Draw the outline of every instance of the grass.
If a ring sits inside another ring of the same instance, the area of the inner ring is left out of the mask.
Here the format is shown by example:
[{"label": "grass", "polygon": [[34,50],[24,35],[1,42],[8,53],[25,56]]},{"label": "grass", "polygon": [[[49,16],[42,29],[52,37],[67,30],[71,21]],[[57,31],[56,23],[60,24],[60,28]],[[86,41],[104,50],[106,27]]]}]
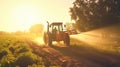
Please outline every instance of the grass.
[{"label": "grass", "polygon": [[104,45],[100,44],[103,46],[94,45],[90,45],[86,43],[76,39],[72,38],[71,39],[71,45],[68,47],[61,47],[53,46],[53,48],[59,51],[64,55],[69,56],[78,60],[81,62],[83,62],[83,64],[88,64],[88,67],[120,67],[120,53],[119,44],[117,47],[113,45]]},{"label": "grass", "polygon": [[[119,44],[120,44],[119,42],[117,42],[117,44],[100,44],[100,45],[98,45],[96,44],[96,45],[91,45],[84,42],[83,42],[77,39],[74,38],[71,38],[71,44],[72,46],[77,46],[77,47],[83,46],[83,47],[90,47],[95,49],[101,52],[117,53],[120,54],[120,45]],[[119,40],[118,41],[119,41]]]}]

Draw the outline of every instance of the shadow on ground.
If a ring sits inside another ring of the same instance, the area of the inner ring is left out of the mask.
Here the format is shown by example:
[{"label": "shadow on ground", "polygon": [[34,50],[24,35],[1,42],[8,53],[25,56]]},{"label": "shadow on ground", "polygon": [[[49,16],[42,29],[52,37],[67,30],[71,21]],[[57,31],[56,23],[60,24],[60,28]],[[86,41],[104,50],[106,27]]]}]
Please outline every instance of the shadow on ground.
[{"label": "shadow on ground", "polygon": [[54,46],[51,47],[57,50],[63,54],[67,56],[73,57],[74,58],[85,63],[86,64],[90,66],[88,67],[120,67],[120,54],[111,52],[107,52],[101,51],[89,46],[85,45],[85,43],[79,43],[82,45],[72,45],[68,47],[59,47],[54,45]]}]

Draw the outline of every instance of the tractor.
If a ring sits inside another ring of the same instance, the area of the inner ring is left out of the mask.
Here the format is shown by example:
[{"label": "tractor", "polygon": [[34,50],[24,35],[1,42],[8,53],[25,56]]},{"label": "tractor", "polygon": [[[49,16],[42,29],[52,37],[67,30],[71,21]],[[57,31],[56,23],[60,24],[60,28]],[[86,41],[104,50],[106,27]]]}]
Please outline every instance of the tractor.
[{"label": "tractor", "polygon": [[68,33],[66,32],[68,31],[64,31],[63,27],[65,27],[65,24],[64,26],[62,22],[54,22],[50,24],[48,23],[50,22],[47,22],[48,26],[47,24],[47,32],[44,32],[44,37],[43,38],[46,45],[52,46],[52,42],[55,41],[60,42],[58,41],[63,41],[66,46],[69,46],[70,44],[70,38]]}]

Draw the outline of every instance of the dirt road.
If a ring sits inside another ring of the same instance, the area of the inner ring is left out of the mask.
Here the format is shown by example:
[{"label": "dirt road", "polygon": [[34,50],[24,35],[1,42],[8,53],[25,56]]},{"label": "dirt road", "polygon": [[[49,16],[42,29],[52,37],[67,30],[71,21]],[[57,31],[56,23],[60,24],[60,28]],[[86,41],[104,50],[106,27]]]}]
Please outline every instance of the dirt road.
[{"label": "dirt road", "polygon": [[[83,33],[78,35],[72,36],[71,37],[71,46],[67,47],[62,43],[55,43],[52,47],[46,46],[44,46],[44,43],[43,45],[40,39],[37,40],[41,42],[29,41],[28,42],[36,54],[41,56],[45,58],[45,61],[48,66],[50,65],[48,64],[54,64],[61,67],[120,67],[120,54],[119,50],[117,50],[118,49],[120,42],[119,44],[119,39],[118,37],[116,38],[107,37],[107,38],[98,34],[98,35],[91,34],[90,32],[88,33]],[[117,48],[116,50],[116,45],[117,47]]]},{"label": "dirt road", "polygon": [[104,36],[101,34],[97,34],[94,32],[87,32],[85,33],[80,34],[76,35],[73,35],[71,38],[71,42],[76,45],[76,44],[78,45],[79,43],[79,46],[72,46],[68,48],[57,48],[57,50],[58,50],[65,54],[66,55],[71,56],[77,59],[78,60],[82,61],[88,65],[88,67],[120,67],[120,50],[119,52],[120,48],[119,50],[120,46],[120,40],[119,42],[120,38],[119,37],[115,37],[109,36],[109,34],[106,35],[108,36]]}]

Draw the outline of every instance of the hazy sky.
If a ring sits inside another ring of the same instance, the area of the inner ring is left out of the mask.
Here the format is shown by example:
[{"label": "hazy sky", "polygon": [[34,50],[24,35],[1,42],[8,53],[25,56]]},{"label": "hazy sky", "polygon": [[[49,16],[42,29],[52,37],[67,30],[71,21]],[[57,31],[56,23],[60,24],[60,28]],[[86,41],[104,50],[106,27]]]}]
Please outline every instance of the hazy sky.
[{"label": "hazy sky", "polygon": [[32,24],[39,23],[46,23],[46,21],[51,21],[49,22],[57,21],[66,22],[70,22],[71,20],[70,16],[69,9],[72,5],[72,2],[73,4],[74,0],[0,0],[0,31],[9,31],[24,30],[28,30],[28,29]]}]

